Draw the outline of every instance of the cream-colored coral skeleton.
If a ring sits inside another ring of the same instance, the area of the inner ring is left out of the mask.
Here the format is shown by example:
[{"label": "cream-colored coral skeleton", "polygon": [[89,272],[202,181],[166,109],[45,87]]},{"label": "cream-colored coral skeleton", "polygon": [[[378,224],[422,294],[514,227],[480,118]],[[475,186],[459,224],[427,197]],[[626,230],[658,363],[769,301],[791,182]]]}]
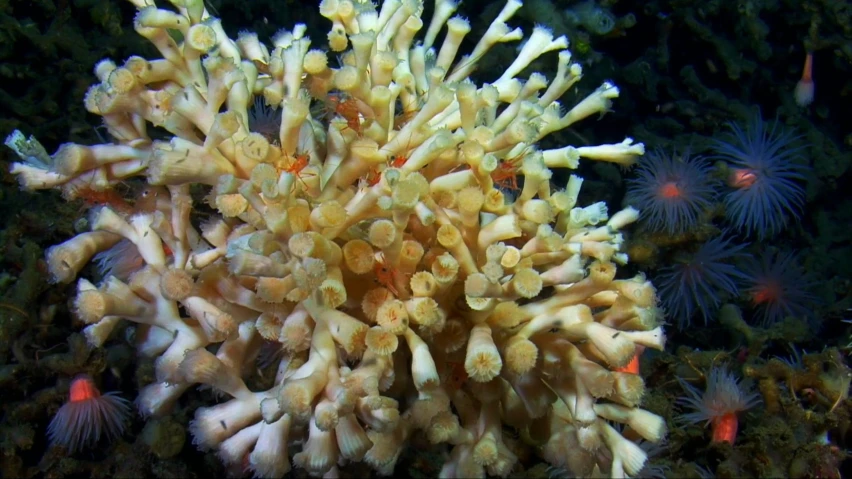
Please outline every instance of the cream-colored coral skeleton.
[{"label": "cream-colored coral skeleton", "polygon": [[[94,69],[99,81],[86,95],[86,108],[102,117],[114,143],[89,146],[66,144],[50,156],[18,132],[7,141],[23,158],[11,168],[26,189],[60,188],[71,199],[84,188],[105,189],[129,177],[144,177],[149,185],[165,187],[150,209],[129,216],[104,206],[91,214],[90,230],[48,250],[48,263],[55,282],[71,283],[90,258],[124,240],[133,244],[145,264],[125,281],[111,275],[98,285],[79,278],[75,307],[91,346],[101,346],[122,319],[138,323],[139,353],[156,357],[156,382],[143,388],[137,402],[143,416],[167,414],[184,391],[201,383],[229,394],[230,400],[198,410],[190,428],[198,447],[217,450],[225,463],[248,464],[258,476],[281,476],[294,465],[316,476],[333,476],[349,462],[363,461],[381,474],[391,474],[403,449],[414,435],[447,451],[442,477],[507,476],[523,448],[532,448],[553,465],[579,475],[606,474],[613,477],[639,474],[648,456],[628,437],[659,441],[666,431],[662,418],[638,408],[645,388],[640,376],[616,371],[634,358],[636,345],[663,348],[653,287],[642,277],[615,280],[617,266],[626,262],[620,230],[638,217],[631,207],[609,216],[605,204],[577,206],[582,179],[572,175],[566,186],[551,184],[551,168],[576,168],[581,157],[630,165],[644,148],[628,139],[620,144],[537,150],[535,142],[580,120],[606,112],[619,90],[607,82],[564,114],[558,101],[582,76],[562,37],[556,38],[544,27],[535,28],[509,67],[489,84],[476,85],[468,78],[481,58],[497,43],[523,40],[523,33],[506,25],[522,3],[510,0],[467,56],[457,58],[461,41],[472,29],[451,0],[437,0],[430,24],[424,25],[418,0],[386,0],[380,6],[346,0],[323,0],[319,12],[334,23],[327,39],[330,50],[343,53],[340,68],[329,67],[325,51],[312,49],[303,24],[275,36],[271,49],[247,32],[232,40],[199,0],[172,0],[171,10],[157,8],[148,0],[132,0],[139,10],[133,26],[159,50],[163,59],[128,58],[121,66],[105,59]],[[240,376],[256,358],[263,342],[277,343],[283,352],[274,388],[252,392]],[[280,135],[271,139],[249,129],[249,108],[258,96],[281,112]],[[523,183],[513,200],[496,188],[490,174],[511,158]],[[535,59],[551,51],[559,66],[552,81],[537,72],[520,76]],[[336,98],[327,118],[313,118],[312,105],[328,102],[329,93]],[[207,205],[193,205],[191,184],[207,185]],[[172,134],[168,142],[149,137],[150,124]],[[197,228],[196,210],[218,210]]]}]

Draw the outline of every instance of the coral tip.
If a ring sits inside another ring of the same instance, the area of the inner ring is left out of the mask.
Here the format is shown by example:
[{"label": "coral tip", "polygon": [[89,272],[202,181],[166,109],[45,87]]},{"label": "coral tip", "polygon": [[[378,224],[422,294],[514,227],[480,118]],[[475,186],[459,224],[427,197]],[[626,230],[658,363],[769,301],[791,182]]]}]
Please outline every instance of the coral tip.
[{"label": "coral tip", "polygon": [[49,425],[47,431],[51,445],[63,446],[72,454],[96,444],[103,437],[110,441],[123,433],[125,420],[130,410],[127,400],[112,392],[101,394],[89,375],[79,375],[72,381],[69,393],[69,400],[59,409]]},{"label": "coral tip", "polygon": [[813,58],[812,53],[808,52],[806,56],[805,63],[802,76],[800,80],[797,84],[794,93],[794,98],[797,105],[804,107],[809,105],[813,101],[815,88],[812,73],[812,68]]}]

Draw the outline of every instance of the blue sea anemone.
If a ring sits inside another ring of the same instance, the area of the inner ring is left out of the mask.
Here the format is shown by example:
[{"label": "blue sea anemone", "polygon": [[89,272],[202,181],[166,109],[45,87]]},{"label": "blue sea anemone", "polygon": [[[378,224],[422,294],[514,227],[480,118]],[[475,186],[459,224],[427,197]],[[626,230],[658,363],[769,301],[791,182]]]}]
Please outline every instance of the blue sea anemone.
[{"label": "blue sea anemone", "polygon": [[103,438],[111,440],[121,436],[125,428],[125,422],[131,411],[128,401],[120,396],[116,392],[100,393],[89,375],[79,375],[71,383],[68,401],[58,410],[48,426],[47,432],[51,445],[63,446],[69,454],[73,454],[96,445]]},{"label": "blue sea anemone", "polygon": [[743,270],[747,277],[746,285],[749,298],[761,323],[766,326],[782,320],[787,317],[806,318],[814,318],[813,307],[819,301],[812,292],[813,282],[798,261],[797,254],[777,252],[766,253],[757,258],[749,258],[744,262]]},{"label": "blue sea anemone", "polygon": [[270,142],[277,142],[281,125],[281,113],[279,109],[266,104],[265,99],[261,96],[256,96],[252,108],[248,110],[249,130],[262,135]]},{"label": "blue sea anemone", "polygon": [[715,183],[710,173],[711,167],[703,156],[692,156],[687,153],[668,155],[661,151],[656,151],[643,159],[637,169],[637,177],[628,180],[627,195],[627,202],[639,210],[644,223],[649,230],[662,231],[671,234],[678,234],[688,230],[697,224],[700,214],[710,207],[716,193]]},{"label": "blue sea anemone", "polygon": [[700,312],[706,324],[719,307],[725,297],[737,296],[740,284],[747,278],[733,263],[742,258],[744,245],[732,244],[731,239],[724,234],[705,242],[692,254],[687,257],[678,259],[672,265],[662,268],[654,280],[661,302],[668,316],[676,321],[680,330],[689,325],[691,320],[696,313]]},{"label": "blue sea anemone", "polygon": [[676,399],[676,403],[692,411],[677,416],[676,422],[680,424],[693,424],[703,422],[707,425],[712,424],[712,436],[713,442],[725,442],[734,443],[738,427],[737,414],[753,407],[761,402],[761,395],[741,384],[738,378],[724,367],[712,367],[706,378],[706,385],[703,393],[699,390],[681,378],[676,378],[688,395]]},{"label": "blue sea anemone", "polygon": [[755,235],[760,239],[774,235],[785,228],[790,216],[798,217],[804,202],[804,192],[802,184],[804,167],[798,163],[802,146],[797,144],[798,136],[776,121],[768,125],[759,114],[754,116],[744,128],[734,122],[729,124],[731,131],[724,140],[716,140],[714,147],[716,157],[727,162],[731,169],[729,184],[732,189],[724,198],[728,220],[739,230],[745,230],[746,235]]}]

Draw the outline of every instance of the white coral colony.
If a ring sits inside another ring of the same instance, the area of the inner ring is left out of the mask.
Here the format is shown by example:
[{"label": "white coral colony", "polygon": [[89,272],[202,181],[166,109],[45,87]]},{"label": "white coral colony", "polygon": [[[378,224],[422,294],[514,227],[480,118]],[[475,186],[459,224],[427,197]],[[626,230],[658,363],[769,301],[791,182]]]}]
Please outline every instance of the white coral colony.
[{"label": "white coral colony", "polygon": [[[562,38],[536,26],[510,66],[492,82],[477,86],[467,77],[496,43],[523,40],[523,33],[506,25],[522,3],[510,0],[467,56],[459,57],[459,46],[471,27],[451,1],[437,0],[430,24],[421,19],[423,5],[415,0],[387,0],[379,6],[347,0],[323,0],[319,12],[333,23],[326,41],[343,65],[333,69],[325,52],[311,48],[304,24],[278,34],[268,46],[247,32],[232,41],[199,0],[173,0],[173,10],[159,9],[147,0],[133,0],[139,11],[133,26],[159,50],[162,59],[128,58],[121,66],[104,59],[94,70],[99,80],[87,93],[85,107],[102,118],[115,143],[86,146],[65,143],[50,157],[19,133],[8,142],[23,158],[11,168],[26,189],[60,188],[68,198],[105,189],[129,177],[144,177],[156,197],[128,213],[106,206],[91,212],[90,230],[48,250],[49,268],[55,282],[70,283],[93,256],[120,244],[140,261],[129,278],[108,277],[99,285],[79,278],[75,306],[90,344],[100,347],[121,320],[138,324],[139,353],[156,357],[156,381],[141,390],[137,403],[143,415],[167,414],[181,395],[200,382],[228,394],[230,400],[198,410],[190,428],[198,447],[217,450],[224,462],[248,465],[259,476],[279,477],[295,466],[314,476],[335,475],[347,462],[363,461],[381,474],[391,474],[407,440],[416,433],[448,449],[442,477],[507,476],[516,463],[518,442],[503,433],[512,429],[538,442],[544,460],[579,475],[636,476],[647,455],[610,424],[625,423],[646,440],[659,441],[665,430],[663,419],[638,408],[645,386],[640,376],[618,371],[635,357],[637,346],[664,347],[653,286],[642,277],[615,280],[617,266],[626,262],[620,230],[638,217],[629,207],[610,216],[603,203],[578,207],[582,179],[572,175],[566,186],[551,184],[552,168],[575,168],[581,158],[631,164],[644,148],[628,139],[618,144],[539,151],[534,145],[546,135],[607,111],[619,90],[607,82],[564,114],[557,100],[582,77]],[[240,376],[266,341],[283,350],[274,388],[251,391]],[[249,109],[259,99],[280,113],[277,136],[249,131]],[[519,77],[533,60],[550,51],[559,65],[554,79],[535,73]],[[205,184],[207,205],[194,204],[189,187]],[[173,135],[169,141],[151,139],[151,124]],[[202,222],[195,212],[212,207],[216,213]],[[328,112],[321,119],[311,113],[319,102]]]}]

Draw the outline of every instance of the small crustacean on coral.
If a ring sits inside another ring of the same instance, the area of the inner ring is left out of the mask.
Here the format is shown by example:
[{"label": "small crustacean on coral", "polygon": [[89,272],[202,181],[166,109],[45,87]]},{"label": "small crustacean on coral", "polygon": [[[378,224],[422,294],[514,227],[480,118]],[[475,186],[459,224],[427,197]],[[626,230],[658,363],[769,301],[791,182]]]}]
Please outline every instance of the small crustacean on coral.
[{"label": "small crustacean on coral", "polygon": [[738,421],[737,414],[754,406],[760,402],[760,397],[758,393],[744,390],[739,381],[733,374],[724,367],[714,367],[706,377],[706,385],[703,393],[680,377],[676,378],[688,395],[675,400],[678,404],[694,410],[677,417],[680,422],[687,424],[694,424],[704,421],[712,426],[712,441],[734,443],[738,428]]}]

